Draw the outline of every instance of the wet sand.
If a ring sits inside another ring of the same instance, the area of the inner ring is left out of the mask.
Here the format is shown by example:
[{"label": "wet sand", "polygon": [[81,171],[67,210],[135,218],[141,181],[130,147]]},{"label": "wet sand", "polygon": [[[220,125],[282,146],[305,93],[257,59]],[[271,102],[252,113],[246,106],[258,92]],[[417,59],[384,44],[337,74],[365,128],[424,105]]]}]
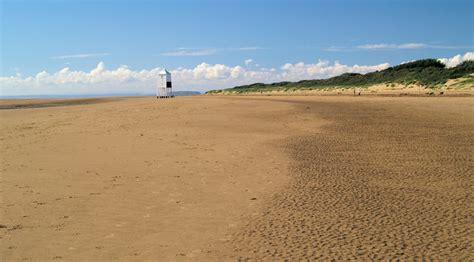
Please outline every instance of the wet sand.
[{"label": "wet sand", "polygon": [[2,155],[1,160],[1,260],[107,260],[212,261],[246,259],[262,260],[283,259],[405,259],[418,258],[472,260],[472,205],[473,99],[468,97],[206,97],[200,96],[157,101],[153,98],[126,98],[103,103],[58,107],[0,110]]},{"label": "wet sand", "polygon": [[33,108],[52,107],[61,106],[80,105],[84,105],[97,103],[110,102],[115,101],[121,99],[119,98],[81,98],[77,99],[74,98],[70,99],[8,99],[0,100],[0,110],[11,109],[24,109]]}]

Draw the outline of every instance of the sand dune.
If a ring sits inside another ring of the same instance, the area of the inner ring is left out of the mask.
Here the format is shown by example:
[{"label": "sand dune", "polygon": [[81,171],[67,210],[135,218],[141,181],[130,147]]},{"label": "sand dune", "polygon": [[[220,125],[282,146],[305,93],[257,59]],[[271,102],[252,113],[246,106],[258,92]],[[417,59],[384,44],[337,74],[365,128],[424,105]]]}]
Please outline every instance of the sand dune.
[{"label": "sand dune", "polygon": [[[472,161],[473,99],[466,97],[187,97],[157,101],[152,98],[128,98],[96,101],[88,104],[76,103],[62,106],[0,110],[2,155],[1,159],[1,260],[138,260],[178,261],[185,260],[212,261],[244,259],[266,260],[279,259],[299,260],[304,259],[437,259],[472,260]],[[2,107],[15,108],[15,101],[2,101]],[[23,104],[37,104],[42,102],[23,100]]]}]

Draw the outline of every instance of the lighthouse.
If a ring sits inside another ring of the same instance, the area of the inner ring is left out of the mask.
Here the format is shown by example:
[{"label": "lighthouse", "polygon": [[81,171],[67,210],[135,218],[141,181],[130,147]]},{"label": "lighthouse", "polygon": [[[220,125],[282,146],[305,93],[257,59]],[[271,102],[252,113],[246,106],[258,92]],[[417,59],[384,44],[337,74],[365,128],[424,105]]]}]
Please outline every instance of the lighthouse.
[{"label": "lighthouse", "polygon": [[160,78],[161,78],[159,83],[158,84],[157,94],[157,98],[170,98],[174,97],[172,91],[172,86],[171,73],[165,69],[163,69],[159,74]]}]

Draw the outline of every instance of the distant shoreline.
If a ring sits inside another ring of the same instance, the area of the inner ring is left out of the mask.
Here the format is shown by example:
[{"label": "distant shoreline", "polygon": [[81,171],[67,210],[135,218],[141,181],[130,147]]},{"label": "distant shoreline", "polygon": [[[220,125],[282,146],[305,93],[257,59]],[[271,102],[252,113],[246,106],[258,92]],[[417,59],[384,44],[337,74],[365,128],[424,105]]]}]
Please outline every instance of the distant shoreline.
[{"label": "distant shoreline", "polygon": [[[321,97],[325,96],[330,97],[344,97],[353,96],[376,97],[450,97],[474,97],[474,92],[470,90],[456,91],[444,91],[442,94],[440,91],[430,92],[425,91],[420,93],[416,92],[403,92],[407,90],[387,90],[380,92],[369,92],[366,90],[362,91],[360,95],[354,95],[352,89],[340,90],[337,89],[332,91],[301,90],[295,91],[254,92],[242,93],[230,93],[208,94],[201,94],[204,96],[227,97],[225,96],[238,97],[284,96],[299,97],[309,96]],[[94,104],[115,101],[128,98],[154,98],[156,95],[124,95],[118,96],[77,97],[52,97],[26,98],[6,98],[0,97],[0,110],[6,110],[27,109],[65,106]]]},{"label": "distant shoreline", "polygon": [[[16,99],[14,100],[29,99],[45,99],[78,98],[97,98],[120,97],[139,97],[156,96],[156,93],[118,93],[116,94],[113,93],[109,94],[70,94],[48,95],[20,95],[4,96],[0,96],[0,100],[11,100]],[[174,91],[175,96],[185,96],[198,95],[202,93],[196,91]]]},{"label": "distant shoreline", "polygon": [[101,103],[105,102],[116,101],[120,99],[116,97],[111,97],[107,98],[93,98],[71,99],[65,99],[67,98],[62,99],[58,98],[59,99],[26,99],[22,100],[16,99],[0,99],[0,110],[29,109],[36,108],[55,107],[75,105],[81,105]]}]

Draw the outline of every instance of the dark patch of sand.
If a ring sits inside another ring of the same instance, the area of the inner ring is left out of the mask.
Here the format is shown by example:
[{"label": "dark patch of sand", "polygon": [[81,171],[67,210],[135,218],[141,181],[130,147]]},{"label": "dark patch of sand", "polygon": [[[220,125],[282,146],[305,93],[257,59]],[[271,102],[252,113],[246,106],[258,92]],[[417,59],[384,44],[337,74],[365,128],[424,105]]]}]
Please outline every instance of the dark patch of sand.
[{"label": "dark patch of sand", "polygon": [[472,195],[473,117],[468,115],[472,100],[434,100],[415,98],[411,100],[377,99],[326,99],[304,101],[286,100],[314,113],[315,119],[326,119],[332,122],[321,133],[289,138],[287,151],[294,161],[290,171],[293,178],[287,189],[275,196],[264,208],[259,216],[253,216],[242,231],[234,236],[234,250],[241,259],[270,260],[278,259],[301,260],[351,259],[360,260],[418,260],[423,259],[468,261],[473,259],[474,252],[472,239],[473,203]]},{"label": "dark patch of sand", "polygon": [[84,99],[35,99],[29,100],[14,99],[2,100],[0,103],[0,110],[13,109],[28,109],[35,108],[54,107],[63,106],[80,105],[84,105],[100,103],[115,101],[120,98],[86,98]]}]

